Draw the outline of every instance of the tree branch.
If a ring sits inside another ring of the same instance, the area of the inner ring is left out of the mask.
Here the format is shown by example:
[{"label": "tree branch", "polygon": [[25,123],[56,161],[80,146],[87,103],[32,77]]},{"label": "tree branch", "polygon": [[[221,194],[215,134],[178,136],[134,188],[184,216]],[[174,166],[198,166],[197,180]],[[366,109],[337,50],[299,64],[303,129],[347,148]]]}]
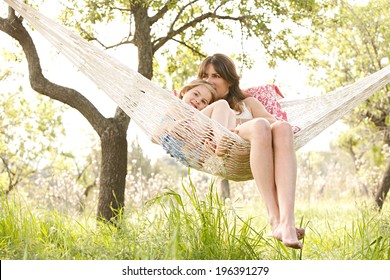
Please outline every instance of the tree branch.
[{"label": "tree branch", "polygon": [[131,44],[135,44],[134,39],[129,40],[130,34],[128,37],[124,38],[118,43],[111,45],[107,45],[105,44],[95,36],[85,30],[86,29],[80,28],[83,35],[86,40],[90,41],[94,41],[96,42],[105,49],[110,49],[115,48],[122,45]]},{"label": "tree branch", "polygon": [[165,13],[169,11],[169,6],[172,2],[173,1],[168,1],[155,15],[150,17],[149,19],[150,25],[152,25],[160,19],[165,15]]},{"label": "tree branch", "polygon": [[177,40],[173,38],[172,39],[172,40],[184,46],[188,49],[192,51],[192,52],[197,54],[201,57],[205,58],[207,55],[200,52],[198,50],[184,42],[179,40]]},{"label": "tree branch", "polygon": [[221,15],[217,15],[211,12],[210,12],[203,14],[195,18],[191,21],[185,24],[179,28],[175,30],[171,28],[167,35],[165,37],[161,37],[157,39],[153,42],[153,47],[154,53],[168,41],[172,39],[177,35],[192,27],[194,27],[201,22],[207,19],[219,19],[226,20],[239,21],[243,21],[249,17],[245,16],[236,17]]},{"label": "tree branch", "polygon": [[175,18],[172,22],[172,24],[171,24],[169,32],[173,32],[174,29],[173,28],[180,17],[187,8],[188,7],[197,2],[199,0],[195,0],[191,2],[190,2],[186,5],[181,8]]},{"label": "tree branch", "polygon": [[99,135],[103,133],[102,129],[105,125],[106,119],[97,109],[92,103],[76,90],[58,85],[50,81],[43,75],[39,57],[34,43],[30,35],[22,24],[22,19],[15,16],[15,12],[11,9],[7,19],[3,18],[0,18],[0,30],[4,32],[19,42],[24,52],[28,62],[30,85],[36,91],[51,98],[66,104],[80,112],[89,122]]}]

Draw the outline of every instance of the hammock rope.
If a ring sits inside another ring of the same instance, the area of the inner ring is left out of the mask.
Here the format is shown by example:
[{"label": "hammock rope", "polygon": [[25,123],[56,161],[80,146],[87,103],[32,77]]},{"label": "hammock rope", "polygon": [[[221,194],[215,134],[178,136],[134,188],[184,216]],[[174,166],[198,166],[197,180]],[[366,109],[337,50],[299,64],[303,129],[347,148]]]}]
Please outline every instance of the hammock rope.
[{"label": "hammock rope", "polygon": [[[151,140],[159,144],[180,162],[187,166],[218,176],[231,180],[240,181],[253,179],[249,163],[249,143],[178,99],[170,92],[160,87],[93,45],[37,11],[29,6],[17,0],[4,0],[36,29],[76,66],[79,70],[96,84],[98,88],[105,92],[143,131]],[[293,100],[280,100],[282,107],[286,112],[290,123],[301,128],[294,138],[295,148],[299,149],[321,132],[390,82],[390,65],[381,70],[350,85],[322,95]],[[223,156],[217,156],[210,147],[214,147],[215,143],[221,143],[220,148],[223,152]]]}]

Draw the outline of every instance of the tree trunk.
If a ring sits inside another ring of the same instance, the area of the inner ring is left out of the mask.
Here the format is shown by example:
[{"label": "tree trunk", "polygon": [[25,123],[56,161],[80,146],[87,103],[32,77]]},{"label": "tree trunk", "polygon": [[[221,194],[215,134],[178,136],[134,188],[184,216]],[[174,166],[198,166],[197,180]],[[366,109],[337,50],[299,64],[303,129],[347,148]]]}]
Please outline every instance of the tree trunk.
[{"label": "tree trunk", "polygon": [[113,120],[106,130],[101,136],[101,146],[102,156],[101,161],[100,184],[98,207],[98,218],[104,221],[111,221],[123,212],[127,169],[127,144],[126,135],[127,125],[125,129],[119,125]]},{"label": "tree trunk", "polygon": [[[380,211],[382,208],[388,192],[390,188],[390,160],[389,158],[387,166],[383,175],[383,177],[382,181],[375,198],[375,201]],[[386,115],[385,113],[382,119],[382,123],[379,124],[378,127],[386,127],[387,129],[384,134],[384,143],[388,145],[389,147],[390,143],[390,136],[389,127],[387,127],[386,122]],[[389,89],[387,86],[387,96],[389,96]]]},{"label": "tree trunk", "polygon": [[229,180],[225,179],[224,178],[221,182],[220,189],[220,195],[223,200],[224,200],[228,198],[230,198],[230,187]]},{"label": "tree trunk", "polygon": [[379,189],[375,198],[375,201],[380,211],[382,208],[388,192],[390,188],[390,159],[388,163],[388,164],[384,173],[384,174],[381,185]]},{"label": "tree trunk", "polygon": [[131,3],[131,10],[134,16],[135,28],[135,44],[138,50],[138,72],[150,80],[153,76],[153,59],[154,53],[151,35],[151,26],[150,20],[148,16],[148,7],[143,3],[141,2]]}]

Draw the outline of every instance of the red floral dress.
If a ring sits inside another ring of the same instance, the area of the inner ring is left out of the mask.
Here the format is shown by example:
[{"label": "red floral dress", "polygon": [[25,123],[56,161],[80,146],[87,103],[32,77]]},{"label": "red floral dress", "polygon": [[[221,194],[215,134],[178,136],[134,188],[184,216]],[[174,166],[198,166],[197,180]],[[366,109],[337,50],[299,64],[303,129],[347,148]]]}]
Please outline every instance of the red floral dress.
[{"label": "red floral dress", "polygon": [[263,86],[252,87],[244,90],[247,96],[247,97],[251,96],[257,99],[264,105],[265,109],[277,119],[280,120],[288,121],[286,112],[282,108],[279,102],[278,103],[278,98],[284,98],[278,87],[275,85],[266,84],[268,85],[261,85]]},{"label": "red floral dress", "polygon": [[[284,98],[284,96],[276,85],[266,84],[268,85],[263,85],[246,89],[244,91],[247,97],[251,96],[257,99],[264,105],[265,109],[277,119],[280,120],[288,121],[287,115],[281,106],[278,100],[280,98]],[[301,129],[296,126],[292,126],[293,133],[298,133]]]}]

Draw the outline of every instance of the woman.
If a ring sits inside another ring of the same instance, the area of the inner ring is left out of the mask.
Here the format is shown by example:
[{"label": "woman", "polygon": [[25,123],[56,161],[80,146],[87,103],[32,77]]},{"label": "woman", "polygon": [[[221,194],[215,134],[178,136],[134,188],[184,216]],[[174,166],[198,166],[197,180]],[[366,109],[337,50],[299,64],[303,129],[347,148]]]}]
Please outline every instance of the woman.
[{"label": "woman", "polygon": [[295,227],[294,209],[297,167],[294,147],[292,127],[288,122],[276,120],[258,100],[252,97],[246,97],[239,85],[239,76],[233,61],[228,57],[222,54],[215,54],[206,58],[199,66],[198,77],[210,83],[216,91],[216,100],[224,99],[236,113],[237,126],[233,131],[243,138],[251,143],[250,156],[250,164],[253,177],[266,205],[273,236],[283,242],[285,246],[298,249],[302,249],[302,243],[298,240],[304,237],[304,229]]}]

